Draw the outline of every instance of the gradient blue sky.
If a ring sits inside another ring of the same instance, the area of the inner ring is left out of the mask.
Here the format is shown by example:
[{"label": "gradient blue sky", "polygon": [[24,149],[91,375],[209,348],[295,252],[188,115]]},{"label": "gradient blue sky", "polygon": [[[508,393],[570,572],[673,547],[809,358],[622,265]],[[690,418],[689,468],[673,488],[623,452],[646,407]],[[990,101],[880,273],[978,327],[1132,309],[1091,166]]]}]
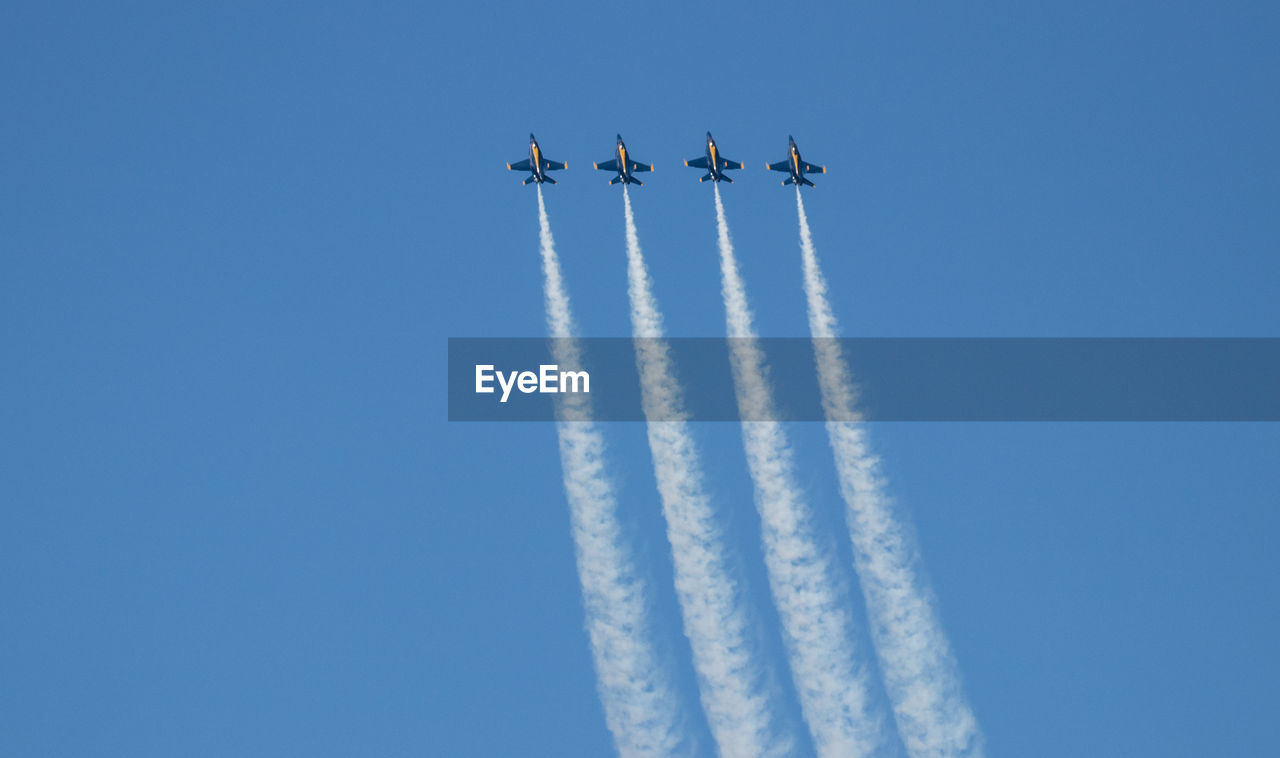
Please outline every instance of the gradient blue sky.
[{"label": "gradient blue sky", "polygon": [[[656,170],[634,195],[639,232],[673,335],[723,334],[710,190],[682,165],[711,128],[727,156],[749,164],[724,199],[762,334],[806,335],[793,196],[763,164],[783,158],[787,134],[830,172],[805,197],[843,330],[855,336],[1275,336],[1280,310],[1279,13],[1273,3],[894,4],[706,5],[669,11],[633,5],[308,4],[227,3],[201,10],[164,4],[6,4],[0,20],[0,498],[0,755],[602,755],[611,752],[590,666],[552,426],[447,424],[444,399],[446,337],[544,334],[534,193],[502,165],[524,157],[528,131],[569,168],[547,198],[568,284],[584,334],[628,334],[620,192],[589,164],[610,157],[615,131]],[[880,424],[873,429],[897,498],[911,513],[991,756],[1137,756],[1266,755],[1280,745],[1279,427],[1265,424]],[[607,429],[625,517],[654,581],[656,621],[690,702],[695,702],[642,426],[624,423]],[[711,480],[768,621],[752,496],[736,427],[700,426]],[[821,425],[794,428],[804,485],[846,557],[836,485]]]}]

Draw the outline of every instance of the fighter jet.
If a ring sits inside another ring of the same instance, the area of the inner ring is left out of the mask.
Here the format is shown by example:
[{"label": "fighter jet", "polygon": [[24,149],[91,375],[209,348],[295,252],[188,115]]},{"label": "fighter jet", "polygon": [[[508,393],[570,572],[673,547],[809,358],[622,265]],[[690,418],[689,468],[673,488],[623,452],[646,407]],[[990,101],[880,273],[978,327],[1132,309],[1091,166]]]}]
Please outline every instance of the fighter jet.
[{"label": "fighter jet", "polygon": [[556,185],[556,181],[546,174],[546,171],[566,169],[568,164],[548,160],[543,155],[536,139],[531,132],[529,139],[529,158],[513,164],[506,164],[509,170],[530,172],[530,176],[523,181],[525,185],[535,181],[539,183],[548,182]]},{"label": "fighter jet", "polygon": [[636,172],[652,171],[654,167],[650,164],[643,164],[631,158],[623,140],[619,134],[617,140],[614,159],[601,163],[593,163],[594,168],[598,170],[616,171],[618,175],[612,178],[609,183],[614,184],[620,183],[642,185],[642,182],[635,178],[631,173]]},{"label": "fighter jet", "polygon": [[706,152],[704,157],[685,161],[685,166],[706,169],[708,173],[699,178],[700,182],[710,179],[714,181],[733,181],[730,177],[723,173],[724,170],[745,168],[743,163],[723,159],[709,130],[706,135]]},{"label": "fighter jet", "polygon": [[815,186],[812,182],[805,178],[805,173],[826,173],[825,166],[817,166],[806,162],[802,160],[794,139],[789,134],[789,154],[787,160],[767,165],[770,170],[789,172],[791,176],[781,184],[785,186],[790,184]]}]

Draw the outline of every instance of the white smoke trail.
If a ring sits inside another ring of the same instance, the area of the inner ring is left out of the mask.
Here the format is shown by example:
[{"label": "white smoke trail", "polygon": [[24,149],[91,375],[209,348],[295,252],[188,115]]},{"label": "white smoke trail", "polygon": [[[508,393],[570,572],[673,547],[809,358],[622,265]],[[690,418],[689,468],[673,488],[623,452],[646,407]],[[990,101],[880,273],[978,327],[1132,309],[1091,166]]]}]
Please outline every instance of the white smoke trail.
[{"label": "white smoke trail", "polygon": [[630,306],[648,437],[673,558],[675,584],[699,682],[702,703],[721,758],[743,758],[791,755],[795,747],[791,735],[779,727],[771,703],[767,676],[755,657],[756,647],[748,608],[737,587],[716,515],[706,491],[696,443],[683,414],[682,391],[675,376],[664,337],[662,320],[638,239],[629,192],[623,187]]},{"label": "white smoke trail", "polygon": [[[871,703],[869,677],[855,650],[852,616],[836,588],[840,586],[829,559],[817,542],[810,510],[797,486],[791,452],[785,432],[777,421],[743,421],[744,446],[761,519],[766,567],[782,627],[801,708],[820,757],[851,758],[877,753],[884,741],[883,719]],[[776,418],[762,354],[755,335],[745,289],[739,275],[718,186],[715,198],[722,281],[733,372],[740,415],[745,419]]]},{"label": "white smoke trail", "polygon": [[[964,694],[957,665],[935,609],[932,592],[922,570],[913,532],[898,521],[885,494],[877,456],[872,455],[864,426],[854,422],[828,421],[827,428],[844,500],[856,566],[871,621],[872,637],[900,735],[912,758],[983,755],[982,739],[974,714]],[[837,337],[838,324],[828,300],[826,283],[819,266],[801,195],[797,187],[797,204],[808,313],[824,407],[828,419],[854,419],[854,387]]]},{"label": "white smoke trail", "polygon": [[[677,706],[677,693],[654,645],[648,619],[644,585],[629,552],[624,548],[612,483],[604,469],[604,439],[590,418],[591,408],[582,394],[567,394],[557,429],[586,620],[606,721],[622,758],[671,756],[689,750]],[[563,367],[581,365],[569,300],[563,284],[542,192],[538,187],[540,242],[545,284],[546,316],[555,360]]]}]

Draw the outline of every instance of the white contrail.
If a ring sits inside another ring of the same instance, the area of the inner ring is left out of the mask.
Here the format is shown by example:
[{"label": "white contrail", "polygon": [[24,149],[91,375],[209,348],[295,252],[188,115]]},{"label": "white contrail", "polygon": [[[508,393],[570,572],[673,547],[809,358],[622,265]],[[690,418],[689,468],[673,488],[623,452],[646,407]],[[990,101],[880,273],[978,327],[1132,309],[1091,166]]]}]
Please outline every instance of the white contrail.
[{"label": "white contrail", "polygon": [[870,678],[855,649],[852,615],[843,599],[830,557],[818,544],[810,510],[797,486],[790,446],[784,430],[777,421],[752,421],[747,419],[776,418],[762,353],[756,339],[744,287],[739,275],[718,186],[715,198],[723,293],[736,395],[743,424],[744,446],[761,519],[765,561],[802,710],[820,757],[845,758],[872,755],[884,745],[883,720],[870,698]]},{"label": "white contrail", "polygon": [[899,732],[912,758],[983,755],[983,742],[974,714],[964,694],[957,664],[933,604],[933,596],[921,565],[913,532],[897,519],[886,495],[877,457],[871,452],[864,426],[846,419],[855,419],[854,389],[837,337],[838,324],[828,301],[826,283],[819,266],[801,196],[797,187],[797,204],[808,314],[829,436],[844,500],[856,566],[871,621],[872,637]]},{"label": "white contrail", "polygon": [[[566,394],[557,430],[588,632],[607,724],[621,757],[664,757],[687,752],[689,748],[670,675],[655,647],[649,622],[645,587],[629,551],[623,545],[613,485],[604,468],[604,440],[597,426],[589,420],[591,409],[583,394]],[[563,284],[542,192],[538,187],[540,242],[545,284],[546,316],[555,360],[562,366],[581,366],[569,300]]]},{"label": "white contrail", "polygon": [[684,417],[682,391],[675,376],[664,337],[663,322],[640,247],[629,193],[624,185],[624,207],[630,307],[648,438],[672,552],[676,590],[700,685],[701,700],[721,758],[745,758],[792,755],[795,741],[777,718],[771,701],[770,679],[755,657],[758,648],[752,634],[752,619],[733,572],[714,508],[706,491],[696,443]]}]

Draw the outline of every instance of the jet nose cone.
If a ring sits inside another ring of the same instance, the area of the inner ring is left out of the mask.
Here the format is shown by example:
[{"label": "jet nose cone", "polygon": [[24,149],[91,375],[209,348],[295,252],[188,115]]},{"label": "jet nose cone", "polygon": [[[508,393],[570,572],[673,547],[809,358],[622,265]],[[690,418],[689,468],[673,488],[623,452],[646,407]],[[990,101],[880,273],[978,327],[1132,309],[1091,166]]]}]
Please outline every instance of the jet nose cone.
[{"label": "jet nose cone", "polygon": [[531,132],[529,136],[530,140],[534,140],[535,138],[534,134],[532,133]]},{"label": "jet nose cone", "polygon": [[620,134],[617,134],[616,136],[618,141],[622,141],[622,138]]}]

